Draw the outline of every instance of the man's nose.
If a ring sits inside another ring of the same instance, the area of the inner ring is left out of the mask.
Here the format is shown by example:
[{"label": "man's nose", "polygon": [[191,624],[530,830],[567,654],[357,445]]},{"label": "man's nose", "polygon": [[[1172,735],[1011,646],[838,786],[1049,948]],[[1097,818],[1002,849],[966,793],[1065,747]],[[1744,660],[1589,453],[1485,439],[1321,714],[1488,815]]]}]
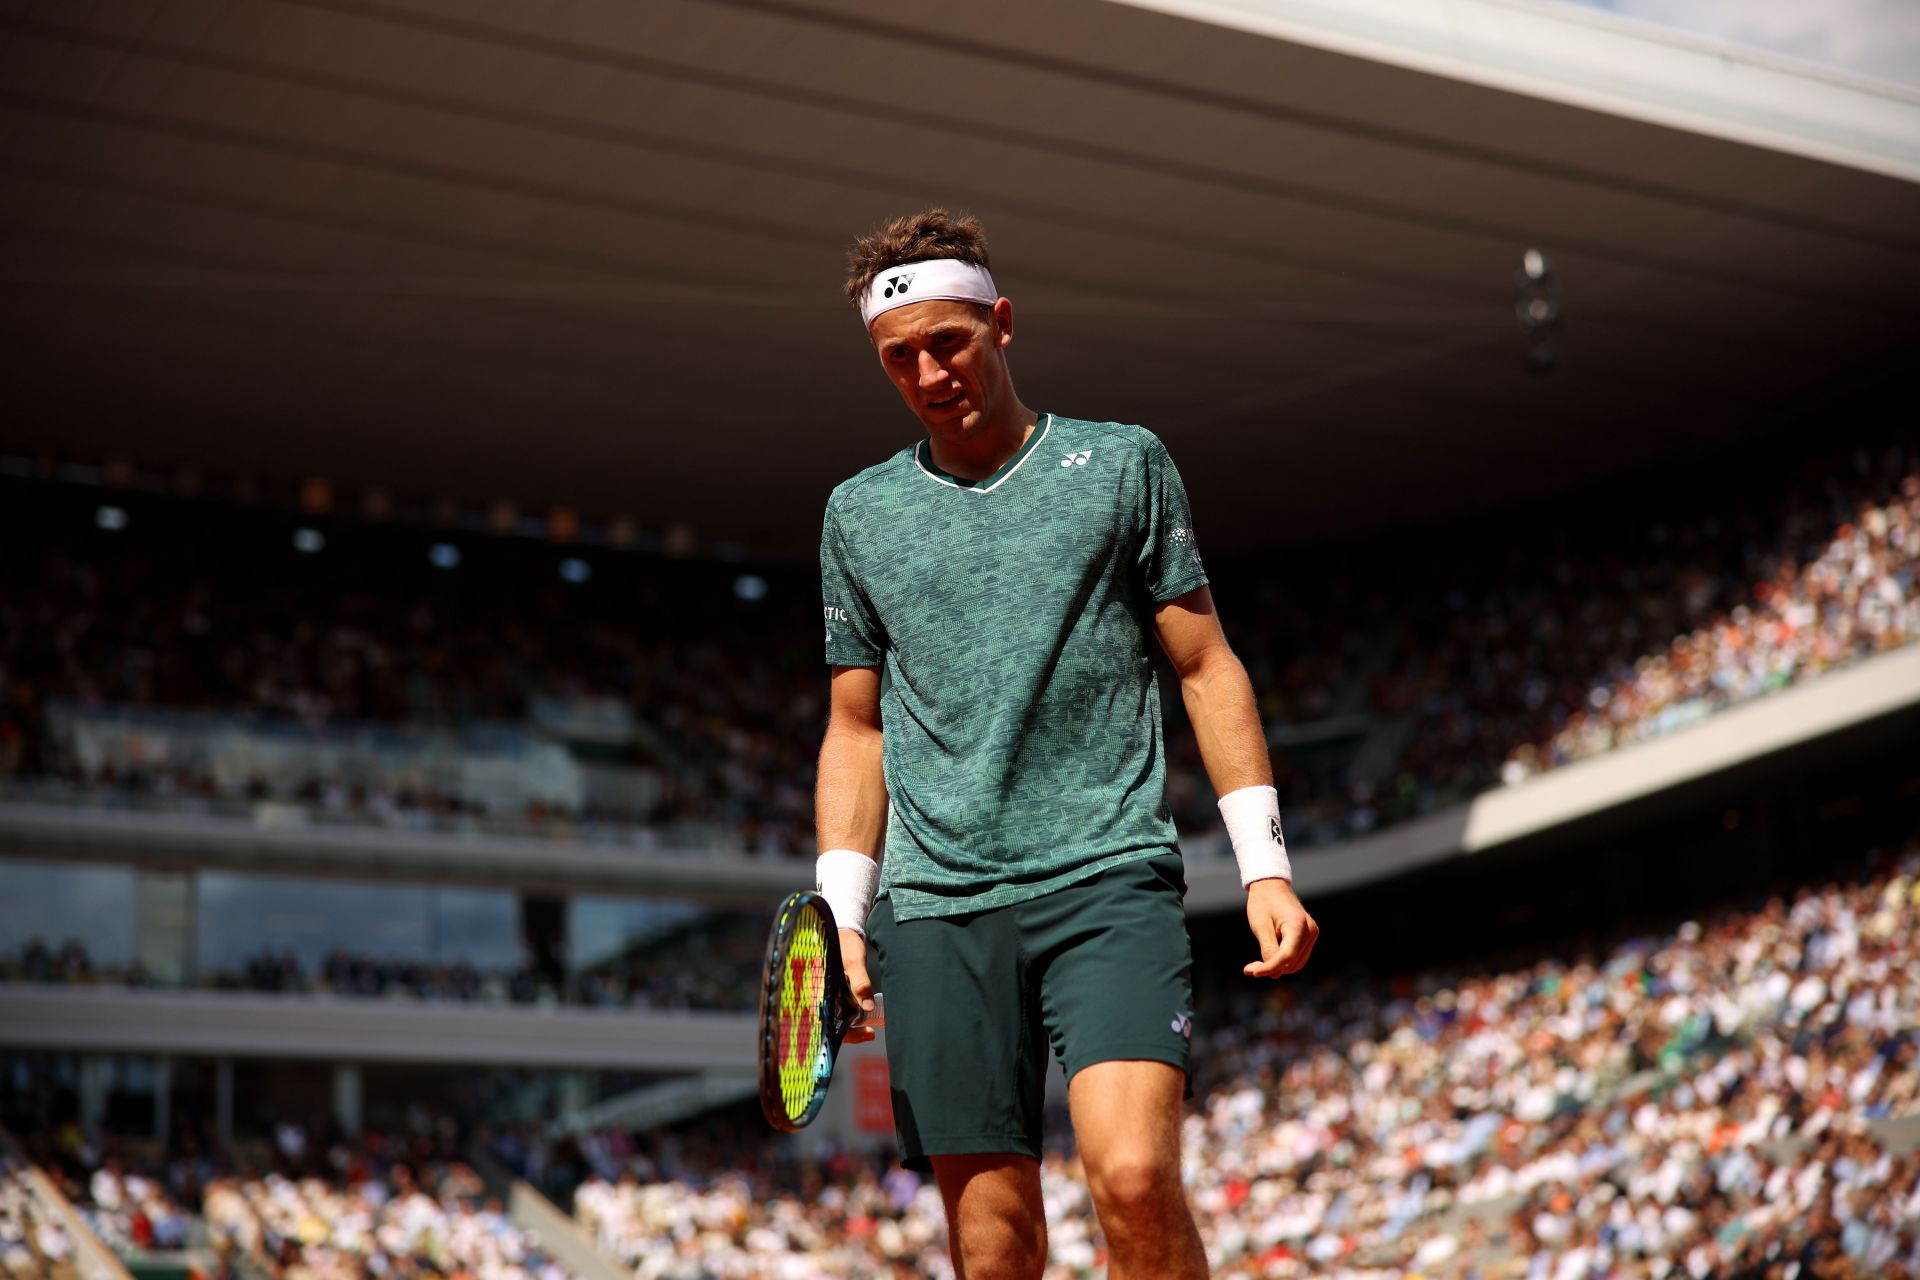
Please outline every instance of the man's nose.
[{"label": "man's nose", "polygon": [[919,384],[922,389],[931,389],[947,380],[948,375],[942,364],[937,360],[931,352],[922,351],[919,356],[918,366]]}]

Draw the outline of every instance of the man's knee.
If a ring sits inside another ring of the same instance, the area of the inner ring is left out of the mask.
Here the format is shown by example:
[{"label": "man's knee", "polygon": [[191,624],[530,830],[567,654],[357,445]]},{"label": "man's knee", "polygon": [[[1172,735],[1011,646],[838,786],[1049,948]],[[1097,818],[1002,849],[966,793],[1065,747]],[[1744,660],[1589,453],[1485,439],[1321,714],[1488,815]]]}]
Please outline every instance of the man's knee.
[{"label": "man's knee", "polygon": [[1038,1280],[1044,1270],[1045,1256],[1044,1220],[1035,1218],[1023,1209],[1001,1214],[970,1213],[949,1224],[954,1236],[954,1250],[967,1280]]},{"label": "man's knee", "polygon": [[1166,1211],[1184,1207],[1184,1193],[1180,1181],[1177,1161],[1169,1161],[1161,1153],[1144,1146],[1124,1145],[1118,1149],[1104,1153],[1097,1165],[1089,1165],[1086,1170],[1089,1188],[1103,1219],[1115,1218],[1121,1221],[1153,1221]]},{"label": "man's knee", "polygon": [[1149,1151],[1115,1151],[1096,1168],[1087,1170],[1087,1185],[1097,1206],[1129,1215],[1149,1213],[1164,1203],[1181,1200],[1181,1172]]},{"label": "man's knee", "polygon": [[945,1202],[954,1257],[967,1280],[1038,1280],[1045,1263],[1045,1221],[1036,1162],[1027,1157],[1002,1155],[934,1158],[935,1172]]}]

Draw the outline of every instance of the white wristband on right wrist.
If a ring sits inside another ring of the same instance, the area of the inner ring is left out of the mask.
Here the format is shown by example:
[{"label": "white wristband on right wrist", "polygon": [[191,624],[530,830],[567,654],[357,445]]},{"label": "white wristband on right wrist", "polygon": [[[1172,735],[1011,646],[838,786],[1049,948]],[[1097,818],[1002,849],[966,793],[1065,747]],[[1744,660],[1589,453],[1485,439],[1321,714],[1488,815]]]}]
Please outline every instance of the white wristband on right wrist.
[{"label": "white wristband on right wrist", "polygon": [[854,850],[836,849],[822,852],[816,862],[816,887],[830,907],[837,928],[850,929],[864,936],[866,919],[876,895],[880,876],[879,863],[874,857]]},{"label": "white wristband on right wrist", "polygon": [[1281,827],[1276,788],[1272,786],[1251,786],[1238,789],[1219,798],[1218,805],[1226,826],[1238,866],[1243,887],[1262,879],[1279,878],[1291,881],[1292,873]]}]

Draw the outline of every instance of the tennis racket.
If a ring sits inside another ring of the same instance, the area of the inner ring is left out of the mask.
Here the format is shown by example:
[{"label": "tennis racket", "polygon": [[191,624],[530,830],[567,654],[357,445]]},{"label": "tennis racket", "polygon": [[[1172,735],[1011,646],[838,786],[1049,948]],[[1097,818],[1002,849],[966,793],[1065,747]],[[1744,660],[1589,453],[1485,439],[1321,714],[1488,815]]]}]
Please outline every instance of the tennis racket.
[{"label": "tennis racket", "polygon": [[816,1118],[824,1102],[838,1051],[860,1011],[846,982],[836,926],[828,903],[818,892],[801,891],[787,897],[776,913],[768,945],[760,999],[759,1078],[762,1109],[774,1129],[797,1132]]}]

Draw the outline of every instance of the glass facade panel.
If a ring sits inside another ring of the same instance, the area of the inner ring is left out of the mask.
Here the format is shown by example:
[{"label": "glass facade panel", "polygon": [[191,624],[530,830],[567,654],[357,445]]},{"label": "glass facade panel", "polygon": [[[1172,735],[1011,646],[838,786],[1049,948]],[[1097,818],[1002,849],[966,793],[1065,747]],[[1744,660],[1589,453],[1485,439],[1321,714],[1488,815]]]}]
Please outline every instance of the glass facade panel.
[{"label": "glass facade panel", "polygon": [[569,904],[568,939],[573,967],[578,971],[616,959],[626,951],[669,930],[709,913],[711,909],[683,902],[633,898],[611,898],[585,896],[573,898]]},{"label": "glass facade panel", "polygon": [[463,959],[481,969],[511,968],[519,953],[516,897],[511,891],[454,890],[211,872],[199,876],[198,958],[201,975],[239,975],[263,961],[283,965],[289,957],[302,975],[320,974],[335,952],[374,960],[447,964]]},{"label": "glass facade panel", "polygon": [[514,969],[521,959],[519,908],[517,896],[509,890],[435,890],[432,901],[436,919],[434,959],[447,964],[463,960],[482,971],[501,971]]},{"label": "glass facade panel", "polygon": [[56,959],[69,942],[77,946],[93,970],[123,970],[131,964],[134,953],[134,876],[129,868],[53,862],[0,859],[0,970],[16,967],[35,940]]}]

